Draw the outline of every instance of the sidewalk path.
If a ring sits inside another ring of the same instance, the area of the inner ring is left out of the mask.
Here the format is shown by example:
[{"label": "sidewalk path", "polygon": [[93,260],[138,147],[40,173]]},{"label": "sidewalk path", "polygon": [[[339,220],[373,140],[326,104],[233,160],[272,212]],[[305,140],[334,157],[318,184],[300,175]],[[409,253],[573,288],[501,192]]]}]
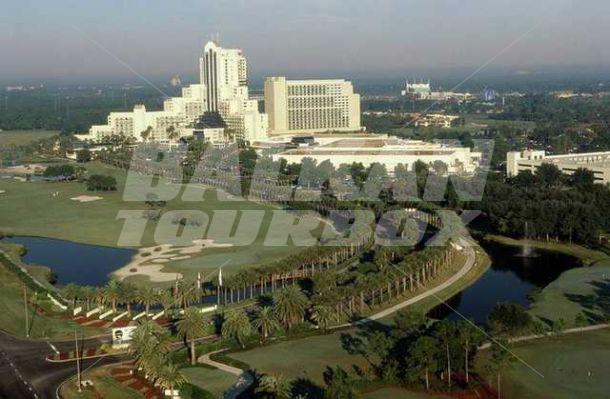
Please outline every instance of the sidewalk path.
[{"label": "sidewalk path", "polygon": [[[552,337],[570,334],[598,330],[608,328],[610,327],[610,324],[597,324],[583,327],[579,327],[567,329],[556,333],[551,332],[543,334],[536,334],[511,338],[508,341],[511,343],[515,343],[537,339]],[[488,342],[480,346],[479,349],[488,349],[492,344]]]},{"label": "sidewalk path", "polygon": [[228,349],[222,349],[205,354],[198,358],[198,363],[206,364],[231,374],[238,376],[238,381],[230,388],[225,392],[224,397],[226,399],[235,399],[249,387],[254,381],[252,375],[248,372],[238,368],[214,361],[210,357],[211,355],[222,352]]}]

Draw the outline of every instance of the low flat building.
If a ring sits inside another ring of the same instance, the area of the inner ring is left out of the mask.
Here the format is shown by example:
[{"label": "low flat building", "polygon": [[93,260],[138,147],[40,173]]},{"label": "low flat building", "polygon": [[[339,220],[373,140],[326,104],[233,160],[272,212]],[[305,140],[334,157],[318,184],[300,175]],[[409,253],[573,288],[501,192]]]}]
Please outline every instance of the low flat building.
[{"label": "low flat building", "polygon": [[306,134],[328,132],[353,132],[362,130],[360,119],[360,95],[355,93],[351,82],[341,79],[309,80],[288,80],[284,77],[270,77],[265,80],[264,88],[265,106],[265,112],[268,116],[269,134],[274,135],[302,133]]},{"label": "low flat building", "polygon": [[526,151],[507,152],[506,172],[509,177],[513,177],[522,171],[530,171],[534,174],[538,167],[544,163],[556,165],[563,173],[570,175],[576,170],[580,168],[584,168],[593,171],[595,182],[606,183],[610,183],[610,152],[599,152],[551,155],[546,155],[545,151],[524,150]]},{"label": "low flat building", "polygon": [[337,134],[329,135],[315,136],[315,143],[309,146],[290,149],[272,155],[273,160],[285,159],[289,163],[301,163],[303,158],[311,158],[320,163],[327,160],[337,167],[342,164],[362,163],[366,168],[374,163],[384,164],[389,174],[393,174],[397,165],[402,164],[411,171],[417,160],[431,166],[437,161],[443,162],[447,167],[447,173],[473,173],[479,165],[481,160],[481,152],[471,152],[470,147],[460,147],[448,146],[438,143],[433,143],[416,140],[406,140],[385,135],[360,134],[356,135]]}]

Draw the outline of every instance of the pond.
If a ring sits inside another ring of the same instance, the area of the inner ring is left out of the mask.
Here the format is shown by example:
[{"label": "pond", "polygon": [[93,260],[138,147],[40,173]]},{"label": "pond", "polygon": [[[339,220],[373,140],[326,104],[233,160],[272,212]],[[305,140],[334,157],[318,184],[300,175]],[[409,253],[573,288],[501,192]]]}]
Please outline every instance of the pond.
[{"label": "pond", "polygon": [[69,241],[40,237],[15,236],[5,238],[1,241],[20,244],[26,247],[28,253],[21,258],[25,263],[48,266],[57,274],[59,284],[75,283],[81,285],[90,285],[101,286],[109,281],[109,274],[128,263],[137,251],[131,249],[115,248],[76,243]]},{"label": "pond", "polygon": [[450,299],[434,308],[428,315],[435,318],[447,318],[451,320],[458,320],[463,319],[459,314],[478,323],[484,323],[496,303],[505,302],[520,304],[528,308],[531,302],[530,295],[533,290],[543,288],[556,279],[563,272],[581,265],[579,260],[573,257],[555,252],[545,251],[534,249],[530,251],[526,248],[503,245],[489,242],[481,244],[492,260],[491,267],[473,284]]}]

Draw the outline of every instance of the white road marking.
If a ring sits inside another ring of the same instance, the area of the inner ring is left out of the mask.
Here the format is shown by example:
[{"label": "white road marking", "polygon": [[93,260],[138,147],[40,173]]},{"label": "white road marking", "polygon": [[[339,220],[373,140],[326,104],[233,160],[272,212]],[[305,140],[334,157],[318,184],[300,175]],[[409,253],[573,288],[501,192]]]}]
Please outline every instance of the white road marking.
[{"label": "white road marking", "polygon": [[57,350],[57,349],[51,342],[47,341],[47,343],[52,350],[58,355],[61,353]]}]

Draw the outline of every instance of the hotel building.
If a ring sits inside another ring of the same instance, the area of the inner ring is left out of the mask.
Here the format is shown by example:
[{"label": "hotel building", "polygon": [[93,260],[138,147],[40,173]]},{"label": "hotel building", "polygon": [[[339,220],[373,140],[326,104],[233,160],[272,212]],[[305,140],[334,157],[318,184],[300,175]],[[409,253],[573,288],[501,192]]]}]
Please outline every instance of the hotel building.
[{"label": "hotel building", "polygon": [[352,83],[343,79],[323,80],[288,80],[284,77],[270,77],[265,80],[264,87],[265,111],[269,119],[269,134],[273,135],[302,133],[306,134],[328,132],[353,132],[362,130],[360,123],[360,96],[354,92]]},{"label": "hotel building", "polygon": [[610,183],[610,152],[599,152],[568,154],[554,155],[546,155],[545,151],[541,150],[536,151],[532,150],[507,152],[506,172],[509,177],[513,177],[522,171],[530,171],[535,174],[537,168],[544,163],[556,165],[563,173],[570,175],[578,168],[584,168],[593,172],[595,181],[601,183]]},{"label": "hotel building", "polygon": [[182,97],[173,97],[165,100],[161,111],[147,111],[144,105],[135,105],[132,112],[113,112],[109,114],[106,125],[92,125],[87,136],[82,138],[99,141],[105,136],[118,135],[126,137],[132,137],[137,141],[149,140],[154,141],[169,141],[172,130],[180,135],[183,128],[193,122],[205,111],[206,105],[205,85],[196,84],[182,88]]},{"label": "hotel building", "polygon": [[161,111],[149,111],[142,105],[136,105],[132,112],[113,112],[109,114],[106,125],[95,125],[90,128],[88,136],[82,138],[98,141],[104,136],[117,135],[132,137],[138,141],[148,140],[161,142],[177,138],[169,136],[176,131],[178,137],[192,134],[192,126],[205,111],[218,112],[222,117],[230,135],[220,135],[225,139],[251,141],[267,138],[268,125],[267,116],[259,111],[257,100],[249,99],[247,83],[247,61],[240,49],[224,49],[211,40],[205,46],[199,61],[200,83],[182,88],[182,97],[173,97],[165,100]]},{"label": "hotel building", "polygon": [[200,82],[206,86],[207,100],[207,111],[218,112],[224,120],[229,130],[234,134],[234,138],[249,141],[263,139],[267,136],[268,124],[267,115],[258,111],[258,100],[249,99],[247,73],[247,60],[240,49],[227,49],[220,47],[215,41],[210,41],[205,45],[203,54],[200,60]]},{"label": "hotel building", "polygon": [[446,164],[448,173],[463,173],[467,174],[475,172],[480,164],[482,155],[480,152],[472,152],[469,147],[448,146],[438,143],[433,143],[414,140],[406,140],[385,135],[359,134],[333,134],[314,136],[315,142],[282,152],[271,155],[272,159],[276,161],[283,157],[288,163],[301,163],[303,158],[313,158],[318,164],[324,161],[329,161],[336,167],[342,164],[362,163],[366,168],[374,163],[384,164],[389,174],[393,174],[394,170],[399,163],[411,170],[415,162],[420,161],[432,166],[436,160]]}]

